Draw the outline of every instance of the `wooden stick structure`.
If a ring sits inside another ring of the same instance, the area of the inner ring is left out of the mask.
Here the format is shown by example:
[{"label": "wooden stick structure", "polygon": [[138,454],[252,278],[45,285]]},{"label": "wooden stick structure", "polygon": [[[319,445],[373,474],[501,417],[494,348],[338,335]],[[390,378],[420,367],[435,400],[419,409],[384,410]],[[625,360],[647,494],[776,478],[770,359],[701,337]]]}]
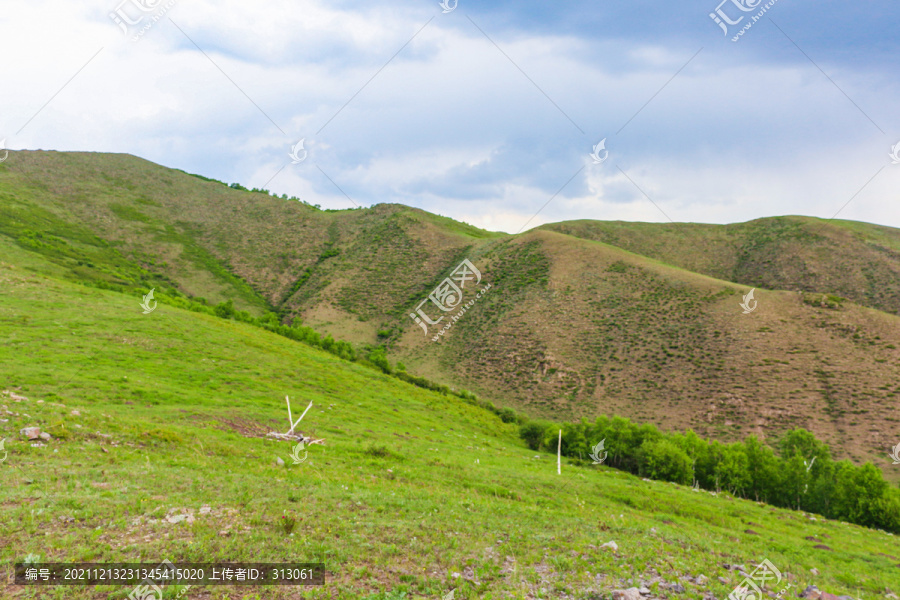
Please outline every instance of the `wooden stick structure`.
[{"label": "wooden stick structure", "polygon": [[291,435],[296,427],[300,422],[308,411],[313,405],[312,401],[311,401],[302,415],[298,418],[296,422],[292,421],[292,417],[290,403],[288,395],[286,399],[289,416],[289,423],[292,425],[286,435]]},{"label": "wooden stick structure", "polygon": [[558,453],[558,475],[561,474],[561,429],[559,432]]},{"label": "wooden stick structure", "polygon": [[294,434],[295,429],[313,405],[311,401],[304,411],[295,422],[293,419],[289,396],[285,396],[288,412],[290,428],[286,433],[269,432],[266,437],[272,437],[278,440],[297,441],[301,441],[309,445],[314,444],[323,444],[325,439],[314,440],[307,436]]}]

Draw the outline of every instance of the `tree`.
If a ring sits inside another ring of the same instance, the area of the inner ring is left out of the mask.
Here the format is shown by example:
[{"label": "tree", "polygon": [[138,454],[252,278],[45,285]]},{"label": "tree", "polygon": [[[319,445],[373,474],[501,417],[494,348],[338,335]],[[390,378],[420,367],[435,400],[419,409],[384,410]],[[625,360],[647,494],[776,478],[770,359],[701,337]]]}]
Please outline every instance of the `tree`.
[{"label": "tree", "polygon": [[530,449],[536,451],[541,449],[542,444],[546,431],[550,428],[550,424],[542,421],[528,421],[520,427],[520,435]]},{"label": "tree", "polygon": [[780,482],[778,459],[771,448],[763,444],[755,435],[751,435],[743,442],[748,461],[748,466],[750,478],[750,482],[747,495],[752,496],[758,501],[769,502],[777,496]]},{"label": "tree", "polygon": [[562,428],[562,443],[561,454],[568,456],[577,456],[582,459],[585,453],[588,449],[588,444],[584,435],[585,428],[579,424],[565,423]]},{"label": "tree", "polygon": [[670,441],[663,439],[651,439],[642,443],[638,453],[641,474],[654,479],[658,479],[683,484],[691,483],[692,473],[692,462],[689,456],[680,448]]},{"label": "tree", "polygon": [[743,495],[752,482],[749,466],[749,461],[743,444],[737,443],[723,447],[721,456],[714,470],[719,485],[734,495]]}]

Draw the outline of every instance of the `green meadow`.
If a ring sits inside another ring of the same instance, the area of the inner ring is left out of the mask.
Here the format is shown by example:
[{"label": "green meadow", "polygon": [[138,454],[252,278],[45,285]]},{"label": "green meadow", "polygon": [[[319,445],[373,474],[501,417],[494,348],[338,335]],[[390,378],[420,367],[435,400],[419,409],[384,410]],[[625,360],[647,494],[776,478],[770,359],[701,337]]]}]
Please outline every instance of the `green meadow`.
[{"label": "green meadow", "polygon": [[[655,597],[722,600],[743,578],[727,565],[752,566],[768,558],[798,591],[811,583],[828,592],[867,599],[900,589],[900,564],[895,538],[887,533],[668,483],[648,481],[610,468],[565,460],[558,476],[555,454],[530,451],[519,437],[517,426],[457,397],[415,387],[373,369],[249,325],[159,304],[151,314],[143,314],[140,297],[80,285],[52,277],[52,267],[24,250],[5,244],[0,255],[0,393],[0,433],[8,455],[0,466],[0,563],[6,575],[0,595],[5,598],[126,598],[131,588],[15,586],[10,577],[12,565],[29,555],[41,562],[325,562],[327,575],[324,587],[193,587],[180,597],[218,599],[293,598],[440,598],[454,590],[454,598],[610,598],[612,591],[647,583]],[[308,460],[293,465],[291,443],[268,440],[265,433],[289,429],[285,396],[290,396],[295,420],[310,401],[313,405],[297,429],[325,443],[308,446]],[[18,431],[36,425],[53,437],[40,447],[31,446]],[[165,597],[174,598],[182,589],[171,587]]]}]

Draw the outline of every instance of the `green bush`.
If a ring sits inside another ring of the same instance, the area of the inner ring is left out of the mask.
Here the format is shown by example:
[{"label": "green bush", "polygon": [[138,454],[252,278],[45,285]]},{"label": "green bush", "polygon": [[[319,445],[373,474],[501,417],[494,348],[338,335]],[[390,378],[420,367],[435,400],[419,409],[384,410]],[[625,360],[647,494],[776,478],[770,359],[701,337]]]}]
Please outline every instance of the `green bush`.
[{"label": "green bush", "polygon": [[520,426],[520,436],[526,443],[529,448],[536,451],[540,450],[545,431],[549,428],[549,423],[542,423],[535,421],[529,421]]},{"label": "green bush", "polygon": [[504,423],[513,423],[517,421],[517,415],[515,411],[510,408],[504,408],[500,409],[498,415]]},{"label": "green bush", "polygon": [[232,300],[228,300],[215,306],[214,311],[216,316],[227,319],[235,316],[235,311]]},{"label": "green bush", "polygon": [[685,452],[672,442],[664,439],[658,440],[648,440],[643,443],[638,451],[641,474],[650,478],[684,484],[690,484],[693,476],[691,460]]}]

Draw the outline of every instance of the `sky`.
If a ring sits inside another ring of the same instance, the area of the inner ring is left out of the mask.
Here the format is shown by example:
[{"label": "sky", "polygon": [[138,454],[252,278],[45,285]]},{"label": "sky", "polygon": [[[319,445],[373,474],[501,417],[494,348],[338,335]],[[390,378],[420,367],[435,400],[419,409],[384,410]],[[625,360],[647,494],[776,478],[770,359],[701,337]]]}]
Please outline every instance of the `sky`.
[{"label": "sky", "polygon": [[6,148],[126,153],[207,177],[266,189],[334,209],[399,202],[490,230],[517,233],[545,223],[577,219],[730,223],[787,214],[856,220],[900,227],[900,55],[897,48],[900,2],[877,0],[854,4],[829,0],[683,0],[677,3],[611,0],[595,2],[544,1],[400,0],[393,2],[278,0],[254,3],[231,0],[33,0],[6,4],[0,22],[5,55],[0,67],[0,136]]}]

